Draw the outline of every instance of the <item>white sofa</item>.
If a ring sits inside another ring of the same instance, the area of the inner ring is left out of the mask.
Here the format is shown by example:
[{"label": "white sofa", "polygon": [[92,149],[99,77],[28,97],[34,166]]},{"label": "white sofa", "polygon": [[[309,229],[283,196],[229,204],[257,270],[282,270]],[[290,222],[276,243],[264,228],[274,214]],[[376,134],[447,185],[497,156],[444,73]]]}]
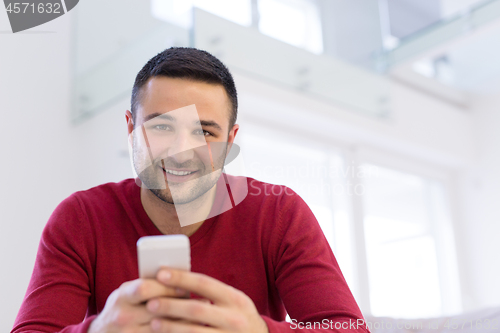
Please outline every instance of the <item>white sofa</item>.
[{"label": "white sofa", "polygon": [[365,316],[366,321],[369,328],[372,333],[455,333],[479,333],[500,332],[500,307],[498,308],[492,308],[453,316],[434,318],[412,319],[402,319],[386,317],[379,317]]}]

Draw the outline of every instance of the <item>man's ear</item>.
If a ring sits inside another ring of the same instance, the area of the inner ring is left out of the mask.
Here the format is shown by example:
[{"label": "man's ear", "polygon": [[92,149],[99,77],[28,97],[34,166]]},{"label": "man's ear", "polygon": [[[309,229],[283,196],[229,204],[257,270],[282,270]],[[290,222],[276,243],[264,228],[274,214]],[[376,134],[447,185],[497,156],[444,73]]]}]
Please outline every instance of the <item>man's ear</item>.
[{"label": "man's ear", "polygon": [[126,110],[125,114],[127,125],[128,134],[130,135],[132,132],[134,128],[133,117],[131,111],[127,110]]},{"label": "man's ear", "polygon": [[130,147],[132,147],[132,141],[133,141],[132,137],[132,133],[134,129],[134,125],[133,118],[131,111],[127,110],[126,109],[125,115],[127,124],[128,138],[128,142]]},{"label": "man's ear", "polygon": [[237,133],[239,129],[239,125],[237,124],[235,124],[229,132],[228,139],[228,145],[226,155],[227,158],[227,155],[231,149],[233,143],[235,139]]}]

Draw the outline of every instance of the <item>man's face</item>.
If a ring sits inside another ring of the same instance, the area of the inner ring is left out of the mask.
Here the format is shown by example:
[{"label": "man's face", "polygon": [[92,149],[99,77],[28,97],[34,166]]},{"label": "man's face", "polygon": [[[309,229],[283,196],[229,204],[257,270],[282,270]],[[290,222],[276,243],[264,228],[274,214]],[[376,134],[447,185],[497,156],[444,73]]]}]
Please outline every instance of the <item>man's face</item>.
[{"label": "man's face", "polygon": [[129,111],[127,111],[128,128],[133,149],[133,161],[136,172],[144,185],[162,201],[173,204],[181,204],[190,202],[210,190],[216,183],[222,170],[227,151],[233,141],[238,129],[238,124],[229,129],[230,109],[231,105],[223,86],[178,78],[156,77],[150,79],[142,89],[140,104],[136,111],[134,124]]}]

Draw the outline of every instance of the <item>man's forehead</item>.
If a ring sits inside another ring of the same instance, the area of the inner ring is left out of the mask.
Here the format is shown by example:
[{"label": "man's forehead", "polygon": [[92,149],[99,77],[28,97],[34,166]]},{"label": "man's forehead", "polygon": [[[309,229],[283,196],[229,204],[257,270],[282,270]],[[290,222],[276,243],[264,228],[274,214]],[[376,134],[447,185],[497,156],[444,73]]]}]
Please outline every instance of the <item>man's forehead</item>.
[{"label": "man's forehead", "polygon": [[192,101],[183,105],[194,104],[200,106],[205,103],[215,103],[219,104],[230,103],[229,97],[223,85],[218,83],[212,83],[186,78],[174,78],[161,76],[151,77],[141,89],[142,98],[147,102],[159,103],[167,101],[172,102],[183,102]]},{"label": "man's forehead", "polygon": [[179,108],[165,112],[152,112],[145,114],[143,109],[141,115],[144,123],[145,122],[155,119],[158,120],[168,120],[174,122],[183,122],[187,121],[191,122],[195,121],[199,122],[200,118],[195,104],[190,105]]}]

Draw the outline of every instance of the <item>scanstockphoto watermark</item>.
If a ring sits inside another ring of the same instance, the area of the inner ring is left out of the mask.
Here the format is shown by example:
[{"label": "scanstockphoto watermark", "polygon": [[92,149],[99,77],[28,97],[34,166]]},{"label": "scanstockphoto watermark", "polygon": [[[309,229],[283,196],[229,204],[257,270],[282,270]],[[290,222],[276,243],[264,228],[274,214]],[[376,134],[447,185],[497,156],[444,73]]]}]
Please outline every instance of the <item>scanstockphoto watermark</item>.
[{"label": "scanstockphoto watermark", "polygon": [[336,321],[328,319],[324,319],[320,322],[300,322],[295,319],[291,319],[290,326],[291,329],[317,329],[334,330],[332,329],[341,330],[356,330],[361,328],[366,329],[367,325],[363,319],[359,319],[355,320],[349,319],[349,321]]},{"label": "scanstockphoto watermark", "polygon": [[[379,177],[379,168],[376,166],[371,166],[355,167],[354,163],[346,165],[334,165],[328,166],[324,164],[305,161],[299,165],[279,165],[263,164],[259,162],[254,162],[249,165],[252,174],[258,179],[267,179],[271,178],[288,180],[288,185],[296,192],[302,195],[339,196],[345,195],[349,196],[358,195],[363,195],[365,192],[365,188],[362,182],[363,178]],[[257,196],[262,194],[269,196],[292,195],[293,191],[280,185],[265,184],[263,190],[252,181],[250,185],[249,195]]]},{"label": "scanstockphoto watermark", "polygon": [[257,180],[251,180],[249,188],[249,195],[257,196],[261,195],[270,196],[293,195],[294,192],[299,193],[302,195],[306,195],[310,194],[322,196],[339,196],[344,195],[351,196],[355,195],[362,196],[365,192],[364,184],[354,183],[348,181],[341,183],[314,182],[308,183],[297,183],[290,185],[294,189],[293,191],[289,188],[284,186],[264,183],[262,188],[256,184]]},{"label": "scanstockphoto watermark", "polygon": [[336,321],[324,319],[320,322],[302,322],[292,319],[290,323],[290,328],[295,329],[303,329],[348,330],[364,328],[370,331],[377,330],[393,330],[393,329],[410,331],[433,330],[439,331],[444,330],[458,331],[463,330],[494,330],[496,331],[500,329],[500,324],[498,319],[492,319],[484,318],[478,319],[456,318],[450,318],[445,321],[441,319],[424,321],[420,320],[403,321],[399,320],[379,320],[371,322],[363,319],[344,321]]},{"label": "scanstockphoto watermark", "polygon": [[372,165],[359,167],[356,167],[354,162],[343,165],[332,165],[328,166],[323,163],[315,163],[311,161],[306,161],[300,165],[279,165],[265,164],[258,162],[250,163],[249,168],[255,176],[259,178],[272,177],[276,177],[292,179],[312,180],[315,179],[361,179],[371,177],[379,177],[379,167]]}]

